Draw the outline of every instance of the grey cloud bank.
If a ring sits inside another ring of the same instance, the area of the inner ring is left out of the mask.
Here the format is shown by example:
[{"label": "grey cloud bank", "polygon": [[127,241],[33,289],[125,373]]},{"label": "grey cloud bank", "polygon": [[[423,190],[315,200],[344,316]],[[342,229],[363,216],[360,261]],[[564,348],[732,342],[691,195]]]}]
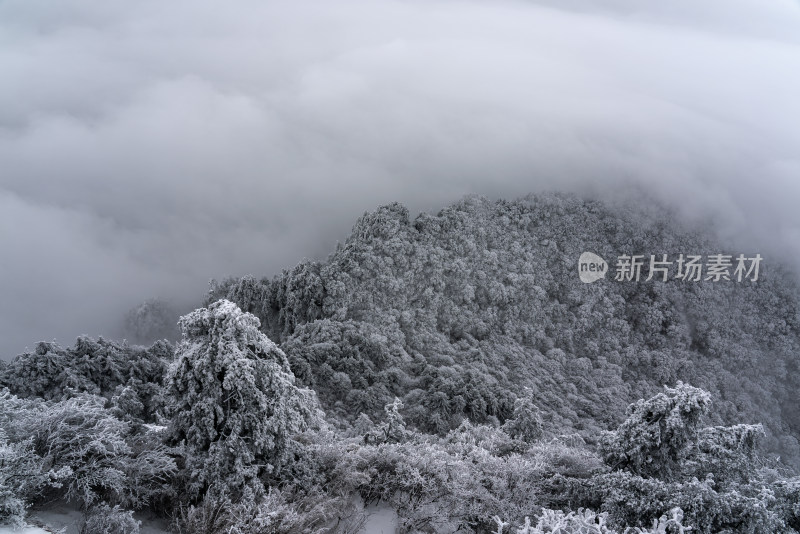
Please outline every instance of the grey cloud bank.
[{"label": "grey cloud bank", "polygon": [[638,186],[678,208],[685,217],[716,219],[728,237],[791,258],[800,256],[800,100],[800,6],[791,1],[553,2],[240,1],[223,4],[201,1],[161,2],[0,0],[0,354],[6,359],[43,338],[70,344],[78,333],[113,335],[124,310],[156,294],[188,305],[201,297],[209,278],[237,274],[271,274],[306,257],[324,257],[363,211],[396,199],[416,210],[435,209],[471,192],[507,198],[545,189],[614,193]]}]

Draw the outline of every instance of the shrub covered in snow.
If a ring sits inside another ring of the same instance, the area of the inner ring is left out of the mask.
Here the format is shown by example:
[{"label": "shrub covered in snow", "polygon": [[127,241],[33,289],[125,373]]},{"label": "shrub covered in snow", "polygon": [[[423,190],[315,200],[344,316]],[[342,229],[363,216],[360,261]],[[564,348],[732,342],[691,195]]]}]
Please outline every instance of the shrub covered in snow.
[{"label": "shrub covered in snow", "polygon": [[7,437],[6,448],[17,453],[9,463],[3,463],[3,472],[8,475],[11,469],[24,470],[23,476],[7,476],[5,483],[12,482],[16,493],[22,498],[32,501],[45,496],[60,496],[87,507],[102,501],[136,508],[146,505],[170,490],[170,480],[176,469],[175,463],[164,445],[140,432],[136,432],[130,423],[119,419],[105,407],[105,399],[92,395],[80,394],[60,402],[44,401],[40,399],[20,399],[5,391],[0,396],[0,427]]},{"label": "shrub covered in snow", "polygon": [[87,514],[81,530],[81,534],[139,534],[141,522],[134,519],[132,511],[122,509],[117,506],[111,507],[104,503],[91,509]]},{"label": "shrub covered in snow", "polygon": [[33,454],[30,440],[26,440],[16,443],[9,443],[4,430],[0,427],[0,524],[9,524],[20,527],[24,522],[26,507],[25,497],[36,487],[32,480],[40,470],[39,459]]}]

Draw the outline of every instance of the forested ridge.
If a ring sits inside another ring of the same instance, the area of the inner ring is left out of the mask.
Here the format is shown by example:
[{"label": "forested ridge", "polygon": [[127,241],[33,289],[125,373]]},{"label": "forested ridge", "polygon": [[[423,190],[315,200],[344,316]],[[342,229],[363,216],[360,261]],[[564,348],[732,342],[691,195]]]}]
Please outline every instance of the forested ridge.
[{"label": "forested ridge", "polygon": [[683,381],[710,391],[715,398],[713,423],[761,422],[767,430],[766,448],[798,466],[800,429],[800,320],[796,280],[776,263],[767,262],[757,282],[660,280],[615,282],[612,275],[595,284],[582,284],[577,277],[577,259],[583,251],[592,251],[610,261],[623,254],[702,254],[754,252],[728,250],[703,232],[684,227],[659,206],[627,211],[566,195],[542,195],[509,202],[470,197],[433,215],[423,213],[412,221],[403,205],[390,204],[360,218],[347,241],[323,263],[305,262],[271,280],[249,277],[225,281],[212,289],[208,302],[224,296],[261,319],[264,332],[286,350],[296,377],[319,393],[328,412],[352,419],[361,412],[374,416],[395,394],[406,402],[406,419],[427,431],[444,432],[457,426],[465,416],[478,423],[510,416],[515,395],[530,387],[550,433],[577,432],[592,442],[600,431],[620,422],[629,403],[658,392],[663,385]]},{"label": "forested ridge", "polygon": [[470,196],[435,215],[424,213],[414,219],[401,204],[386,205],[358,219],[349,238],[323,262],[305,261],[273,278],[242,277],[212,283],[202,307],[180,318],[182,341],[176,346],[162,340],[147,348],[82,336],[71,349],[45,342],[0,368],[0,522],[23,524],[28,510],[64,498],[86,511],[85,533],[139,532],[134,510],[148,510],[168,519],[176,534],[360,532],[366,504],[382,503],[396,512],[399,532],[578,533],[779,532],[800,532],[800,412],[800,319],[795,275],[767,257],[756,281],[615,281],[612,273],[592,285],[580,282],[576,262],[583,251],[595,252],[612,264],[620,254],[738,254],[706,232],[676,223],[669,211],[654,204],[626,208],[554,193],[505,202]]}]

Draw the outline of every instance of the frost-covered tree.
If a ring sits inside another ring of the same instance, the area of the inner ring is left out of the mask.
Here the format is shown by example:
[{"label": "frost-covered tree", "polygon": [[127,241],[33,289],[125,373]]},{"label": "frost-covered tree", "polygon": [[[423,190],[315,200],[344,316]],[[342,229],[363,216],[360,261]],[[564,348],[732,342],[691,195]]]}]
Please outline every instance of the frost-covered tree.
[{"label": "frost-covered tree", "polygon": [[700,430],[694,454],[684,468],[687,472],[693,468],[698,478],[706,477],[707,473],[712,473],[718,485],[730,482],[748,482],[753,478],[754,466],[758,464],[757,447],[759,439],[763,438],[764,432],[762,425],[739,424],[731,426],[723,426],[707,427]]},{"label": "frost-covered tree", "polygon": [[628,407],[628,417],[616,431],[607,435],[604,443],[606,460],[612,467],[624,469],[641,476],[668,478],[678,471],[686,458],[690,444],[694,443],[698,435],[700,418],[707,413],[711,403],[711,397],[708,392],[679,382],[675,388],[665,387],[665,391],[647,400],[640,400]]},{"label": "frost-covered tree", "polygon": [[399,398],[395,397],[393,401],[386,404],[384,408],[386,419],[383,423],[368,430],[364,436],[365,443],[377,444],[378,443],[395,443],[402,442],[409,438],[411,434],[406,428],[404,419],[400,412],[403,407],[403,403]]},{"label": "frost-covered tree", "polygon": [[664,392],[631,405],[627,420],[606,437],[603,444],[605,459],[613,471],[596,475],[589,486],[596,494],[594,498],[621,524],[640,524],[654,520],[665,508],[680,507],[696,530],[703,532],[794,532],[787,525],[798,525],[798,508],[793,506],[797,498],[795,479],[781,480],[778,472],[764,467],[770,464],[757,455],[756,444],[763,431],[760,425],[746,425],[701,427],[700,424],[710,405],[709,392],[679,382],[675,388],[666,387]]},{"label": "frost-covered tree", "polygon": [[23,525],[27,506],[26,499],[32,489],[36,484],[36,479],[41,467],[41,459],[32,450],[31,438],[15,443],[9,443],[6,433],[0,426],[0,524]]},{"label": "frost-covered tree", "polygon": [[96,340],[82,335],[76,341],[74,347],[63,347],[54,342],[39,342],[33,351],[19,355],[0,371],[0,386],[6,386],[12,394],[25,398],[40,398],[48,400],[63,400],[82,392],[109,397],[123,395],[126,402],[139,405],[138,413],[133,415],[147,421],[152,420],[162,403],[161,395],[165,371],[174,354],[173,346],[165,341],[157,341],[151,347],[133,346],[100,338]]},{"label": "frost-covered tree", "polygon": [[405,421],[399,411],[403,408],[403,403],[399,398],[395,397],[394,401],[385,405],[386,421],[385,431],[387,440],[394,441],[401,441],[408,437],[408,432],[406,429]]},{"label": "frost-covered tree", "polygon": [[532,443],[540,439],[543,434],[543,424],[539,408],[535,404],[532,391],[527,387],[525,393],[515,401],[514,408],[513,417],[505,422],[503,428],[512,438],[519,439],[528,443]]},{"label": "frost-covered tree", "polygon": [[265,335],[259,331],[259,320],[253,315],[243,312],[231,301],[221,300],[181,318],[180,323],[184,336],[168,378],[172,417],[169,430],[170,439],[185,446],[186,493],[191,497],[201,496],[213,482],[226,486],[232,494],[239,494],[247,487],[260,488],[260,478],[279,476],[282,469],[293,460],[298,448],[293,436],[315,422],[319,416],[315,395],[309,390],[297,387],[285,354]]},{"label": "frost-covered tree", "polygon": [[281,345],[286,352],[291,368],[300,383],[315,390],[329,415],[335,414],[355,418],[360,411],[373,418],[382,417],[385,404],[408,390],[410,379],[400,368],[403,357],[388,344],[389,332],[368,323],[352,321],[339,322],[323,319],[299,327],[292,336]]}]

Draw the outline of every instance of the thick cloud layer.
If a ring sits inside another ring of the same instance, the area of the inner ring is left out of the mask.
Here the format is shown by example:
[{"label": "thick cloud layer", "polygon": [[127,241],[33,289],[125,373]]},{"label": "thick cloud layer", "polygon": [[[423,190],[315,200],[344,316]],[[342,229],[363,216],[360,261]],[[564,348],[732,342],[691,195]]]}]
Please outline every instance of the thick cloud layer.
[{"label": "thick cloud layer", "polygon": [[729,235],[788,256],[800,256],[800,99],[800,5],[790,0],[730,0],[643,2],[638,0],[506,2],[346,0],[340,2],[239,0],[224,4],[202,0],[155,1],[0,0],[0,352],[6,359],[43,338],[69,343],[76,334],[112,334],[125,310],[155,294],[187,304],[201,297],[209,278],[237,274],[271,274],[306,257],[323,257],[347,232],[359,213],[396,199],[417,210],[438,208],[469,192],[508,198],[543,189],[624,191],[636,183],[676,206],[688,217],[712,216]]}]

